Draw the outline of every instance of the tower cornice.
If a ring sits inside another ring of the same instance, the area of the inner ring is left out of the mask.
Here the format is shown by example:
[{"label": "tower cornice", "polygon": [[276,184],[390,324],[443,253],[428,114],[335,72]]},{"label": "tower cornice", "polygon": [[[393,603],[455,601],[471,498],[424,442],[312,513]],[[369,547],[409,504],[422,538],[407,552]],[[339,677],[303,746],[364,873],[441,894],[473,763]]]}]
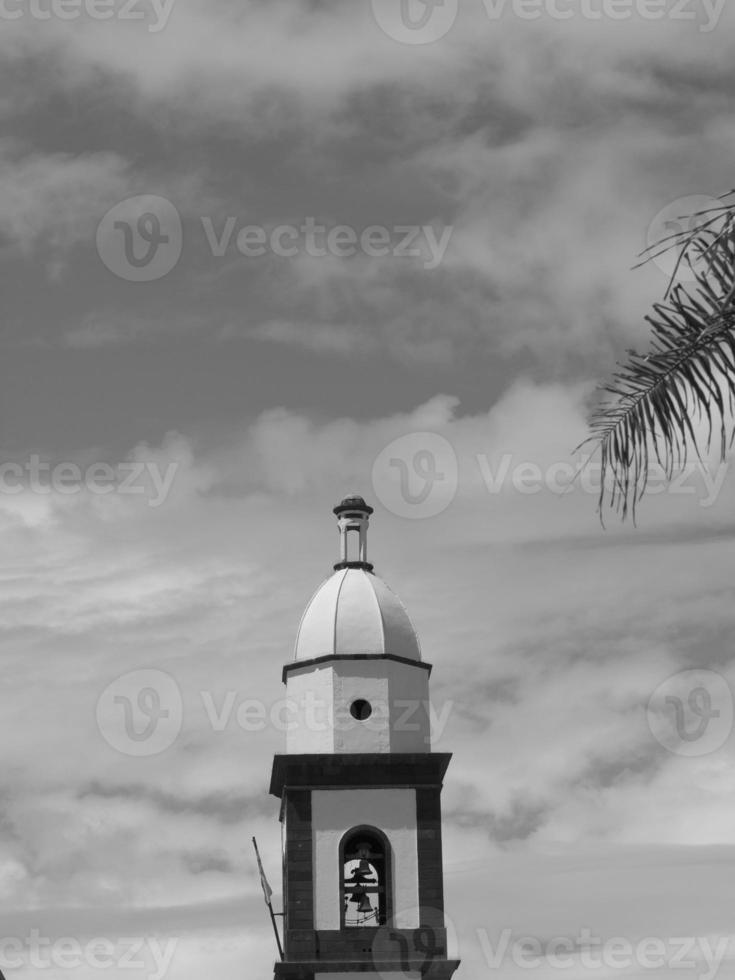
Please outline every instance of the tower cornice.
[{"label": "tower cornice", "polygon": [[281,798],[285,790],[365,788],[440,788],[451,757],[451,753],[338,753],[278,754],[274,756],[269,794]]},{"label": "tower cornice", "polygon": [[274,974],[276,980],[309,980],[316,975],[320,976],[334,972],[342,975],[345,970],[356,971],[373,976],[395,975],[401,977],[414,973],[420,974],[423,980],[449,980],[458,967],[461,961],[444,959],[427,960],[426,954],[418,954],[408,959],[382,960],[374,962],[367,961],[357,964],[353,961],[332,961],[322,960],[276,963]]},{"label": "tower cornice", "polygon": [[286,683],[289,673],[295,671],[316,666],[330,662],[355,661],[369,661],[373,660],[392,661],[425,670],[430,677],[433,667],[430,663],[388,653],[380,654],[367,653],[363,654],[327,654],[317,657],[289,662],[282,669],[282,681]]}]

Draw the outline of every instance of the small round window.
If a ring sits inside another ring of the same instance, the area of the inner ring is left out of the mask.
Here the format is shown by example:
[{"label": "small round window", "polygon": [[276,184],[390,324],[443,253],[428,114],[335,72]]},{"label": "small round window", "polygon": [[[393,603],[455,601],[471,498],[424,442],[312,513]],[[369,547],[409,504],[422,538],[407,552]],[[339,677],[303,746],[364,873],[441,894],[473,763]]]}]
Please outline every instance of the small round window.
[{"label": "small round window", "polygon": [[364,699],[357,699],[350,705],[350,714],[357,720],[362,721],[368,719],[372,712],[372,708],[369,702]]}]

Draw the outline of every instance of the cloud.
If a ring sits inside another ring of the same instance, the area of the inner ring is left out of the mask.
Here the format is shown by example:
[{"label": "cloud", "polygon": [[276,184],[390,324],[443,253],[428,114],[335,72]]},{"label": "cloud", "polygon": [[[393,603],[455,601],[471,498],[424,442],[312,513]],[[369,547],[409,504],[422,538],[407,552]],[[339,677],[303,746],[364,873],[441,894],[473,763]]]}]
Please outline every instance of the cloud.
[{"label": "cloud", "polygon": [[[454,30],[439,43],[409,48],[381,32],[367,5],[177,2],[163,31],[145,22],[8,22],[2,34],[0,198],[10,330],[28,358],[50,359],[53,371],[31,390],[47,462],[111,466],[111,493],[31,489],[0,494],[5,672],[0,701],[0,755],[6,775],[0,806],[0,902],[14,928],[116,936],[135,930],[180,939],[171,977],[256,975],[272,966],[273,948],[248,838],[256,833],[276,891],[281,857],[276,801],[266,795],[271,758],[283,745],[275,724],[248,731],[237,710],[250,699],[277,705],[301,610],[335,559],[332,507],[342,492],[360,488],[376,507],[369,540],[376,566],[406,602],[433,670],[431,692],[447,723],[434,747],[454,753],[444,790],[448,907],[467,975],[487,973],[476,931],[497,924],[540,934],[575,934],[581,923],[627,936],[729,932],[733,846],[732,739],[703,757],[679,757],[656,742],[646,723],[646,701],[661,682],[683,667],[713,668],[733,685],[731,557],[732,479],[714,487],[700,474],[643,501],[639,528],[598,525],[594,479],[564,485],[595,380],[626,346],[646,344],[641,317],[666,284],[656,266],[630,273],[654,215],[671,200],[731,187],[732,12],[707,36],[693,23],[489,21],[484,4],[464,4]],[[269,227],[310,217],[328,224],[452,227],[449,249],[436,270],[400,258],[212,255],[201,218],[220,229],[228,218]],[[163,281],[138,287],[104,270],[94,249],[94,230],[105,211],[129,195],[167,195],[183,217],[184,247],[179,265]],[[120,677],[138,669],[165,672],[182,694],[181,734],[158,756],[125,755],[109,743],[95,716],[100,695]],[[414,453],[376,477],[376,462],[402,438],[419,451],[424,433],[446,440],[457,467],[444,509],[433,517],[400,516],[389,493],[398,478],[428,479]],[[2,462],[29,461],[19,396],[10,396],[16,422]],[[82,408],[64,450],[53,441],[53,421],[79,397]],[[215,347],[236,365],[234,389],[208,360]],[[126,394],[124,419],[107,405],[113,380]],[[354,405],[349,381],[359,376],[370,405]],[[142,467],[134,494],[121,491],[131,467]],[[158,402],[147,394],[181,371]],[[174,476],[158,506],[156,477]],[[309,357],[325,367],[312,381]]]},{"label": "cloud", "polygon": [[7,143],[0,148],[0,205],[3,213],[2,234],[5,240],[20,249],[25,255],[40,254],[42,261],[51,262],[55,259],[63,259],[69,249],[92,238],[96,224],[106,209],[105,202],[123,195],[130,179],[127,162],[115,153],[94,153],[79,155],[56,153],[50,154],[19,152]]},{"label": "cloud", "polygon": [[[444,793],[448,826],[472,827],[486,842],[602,840],[620,844],[662,840],[680,844],[732,842],[728,783],[715,778],[724,756],[694,761],[672,757],[654,741],[645,723],[645,703],[657,684],[689,659],[687,632],[716,622],[719,637],[732,626],[730,597],[722,588],[727,560],[721,541],[707,534],[677,538],[675,523],[685,513],[706,531],[711,516],[696,512],[688,498],[665,500],[650,520],[667,535],[638,541],[626,529],[615,532],[620,547],[608,549],[588,494],[527,496],[508,487],[490,498],[476,467],[477,453],[510,450],[546,466],[582,425],[580,390],[517,384],[487,415],[462,415],[456,398],[438,397],[409,413],[360,422],[346,418],[325,423],[284,410],[267,412],[222,445],[197,446],[177,435],[159,447],[138,446],[130,459],[178,466],[173,494],[154,515],[140,495],[43,495],[45,518],[28,520],[19,497],[4,507],[4,633],[16,650],[12,679],[3,696],[3,757],[10,773],[4,820],[13,830],[5,857],[4,889],[33,902],[173,903],[222,898],[254,886],[244,853],[243,823],[260,829],[270,861],[276,852],[275,803],[266,796],[270,753],[278,749],[281,735],[269,725],[257,733],[241,728],[236,709],[248,697],[272,706],[280,696],[280,667],[288,658],[300,612],[331,560],[331,506],[337,487],[370,489],[371,466],[385,444],[407,432],[430,430],[451,440],[463,474],[456,499],[434,520],[406,522],[378,505],[371,542],[374,557],[409,607],[421,634],[426,658],[435,663],[434,694],[439,709],[449,702],[449,722],[437,748],[451,747],[457,756]],[[95,728],[95,703],[106,686],[128,670],[161,669],[176,679],[184,701],[181,737],[162,755],[143,760],[117,753]],[[563,533],[588,514],[586,548],[572,547],[573,563]],[[215,725],[205,694],[220,712],[232,691],[234,709]],[[76,759],[73,779],[58,774],[58,753]],[[735,682],[731,658],[724,651],[720,669]],[[695,547],[706,560],[689,566],[683,557]],[[727,513],[729,495],[713,516]],[[462,669],[446,669],[453,656]]]},{"label": "cloud", "polygon": [[[716,194],[730,187],[731,130],[718,97],[732,50],[731,13],[725,12],[716,34],[703,35],[697,19],[607,23],[578,16],[562,24],[546,17],[533,22],[505,14],[496,23],[480,3],[463,10],[454,29],[442,42],[415,48],[397,43],[380,29],[367,8],[352,12],[339,5],[246,4],[242,8],[193,1],[177,3],[164,30],[151,32],[149,21],[50,21],[33,33],[24,19],[7,26],[24,40],[26,58],[43,57],[55,70],[32,78],[32,109],[38,113],[51,78],[74,98],[94,82],[103,105],[83,103],[83,114],[102,123],[101,110],[126,111],[130,131],[124,152],[34,152],[11,155],[1,177],[11,238],[27,253],[43,241],[52,251],[47,268],[57,278],[67,269],[68,249],[90,238],[102,213],[130,192],[166,193],[190,222],[183,268],[198,269],[187,281],[215,290],[220,323],[240,323],[231,313],[248,300],[247,326],[218,329],[219,338],[239,336],[348,356],[370,350],[419,366],[470,362],[479,356],[530,357],[546,377],[598,375],[629,343],[646,344],[643,316],[665,288],[665,277],[655,267],[629,272],[660,208],[687,193]],[[237,216],[266,225],[313,216],[348,225],[433,223],[454,229],[447,252],[437,270],[418,269],[404,259],[236,261],[214,263],[198,224],[202,216]],[[68,335],[71,345],[146,344],[189,312],[181,298],[176,312],[154,317],[111,305],[104,315],[88,311]],[[179,151],[174,167],[157,149],[149,119],[158,119]],[[208,312],[194,318],[205,336],[213,324]],[[201,154],[192,159],[186,147],[200,136]]]}]

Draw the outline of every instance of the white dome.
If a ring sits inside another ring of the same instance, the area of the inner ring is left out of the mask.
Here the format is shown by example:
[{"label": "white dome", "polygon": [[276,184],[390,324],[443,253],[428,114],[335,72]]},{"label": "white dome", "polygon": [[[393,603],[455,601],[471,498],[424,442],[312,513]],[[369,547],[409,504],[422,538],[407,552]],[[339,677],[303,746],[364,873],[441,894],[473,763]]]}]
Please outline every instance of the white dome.
[{"label": "white dome", "polygon": [[295,660],[305,660],[330,655],[381,655],[388,654],[413,660],[421,661],[418,638],[406,611],[400,600],[381,579],[363,568],[348,567],[339,569],[323,583],[311,599],[303,615],[296,640]]}]

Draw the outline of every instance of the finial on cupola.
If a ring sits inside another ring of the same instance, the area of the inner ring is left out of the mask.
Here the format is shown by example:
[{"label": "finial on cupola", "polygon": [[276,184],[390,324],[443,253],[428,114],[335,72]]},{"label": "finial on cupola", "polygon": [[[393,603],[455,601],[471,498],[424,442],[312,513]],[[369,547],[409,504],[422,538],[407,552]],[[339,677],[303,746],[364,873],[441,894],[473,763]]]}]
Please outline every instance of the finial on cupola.
[{"label": "finial on cupola", "polygon": [[[347,568],[358,568],[373,572],[373,565],[367,561],[367,532],[369,521],[369,515],[373,513],[373,508],[367,504],[362,496],[356,493],[350,493],[333,509],[333,513],[337,516],[340,539],[340,561],[333,566],[335,570]],[[357,558],[350,559],[348,533],[357,531],[358,539],[358,551]]]}]

